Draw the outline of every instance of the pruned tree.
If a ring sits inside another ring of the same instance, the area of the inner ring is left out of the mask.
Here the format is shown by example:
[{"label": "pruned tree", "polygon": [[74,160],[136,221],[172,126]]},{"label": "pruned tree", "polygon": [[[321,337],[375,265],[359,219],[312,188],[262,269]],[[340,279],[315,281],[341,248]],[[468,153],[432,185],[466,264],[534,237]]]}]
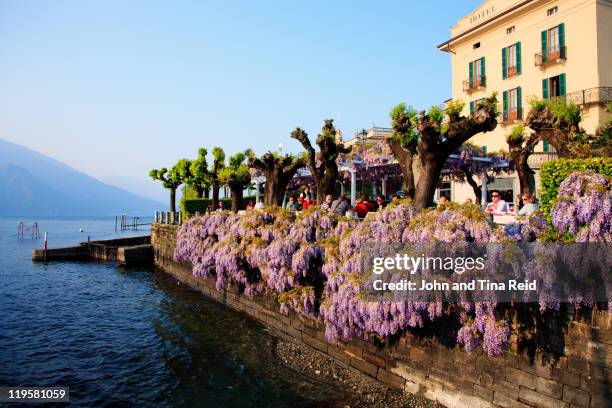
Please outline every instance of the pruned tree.
[{"label": "pruned tree", "polygon": [[219,173],[224,166],[225,157],[225,153],[223,149],[219,147],[214,147],[212,152],[213,156],[213,165],[212,170],[209,174],[209,182],[212,187],[212,203],[213,209],[217,209],[219,205],[219,190],[220,188]]},{"label": "pruned tree", "polygon": [[415,180],[413,167],[417,154],[417,146],[419,137],[415,127],[417,120],[417,111],[410,107],[406,107],[405,103],[399,103],[391,112],[392,126],[393,132],[391,136],[386,138],[387,145],[398,162],[403,176],[403,187],[405,196],[413,199],[415,191]]},{"label": "pruned tree", "polygon": [[198,148],[198,158],[192,161],[189,167],[189,171],[185,181],[185,183],[196,191],[198,198],[209,198],[210,184],[211,180],[207,160],[207,150],[204,148]]},{"label": "pruned tree", "polygon": [[278,206],[282,205],[287,186],[289,182],[296,173],[298,169],[305,166],[305,159],[288,154],[280,157],[277,153],[269,152],[258,158],[250,151],[248,161],[249,167],[261,170],[264,174],[266,180],[264,190],[264,205],[269,206],[277,205]]},{"label": "pruned tree", "polygon": [[[597,130],[595,135],[598,139],[598,143],[597,154],[606,157],[612,157],[612,117],[608,117],[608,119],[601,123]],[[612,101],[606,103],[606,111],[610,114],[612,114]]]},{"label": "pruned tree", "polygon": [[592,156],[592,148],[597,141],[595,136],[587,134],[580,126],[581,119],[581,113],[579,107],[563,98],[544,99],[532,98],[530,101],[530,110],[525,122],[526,125],[538,134],[538,138],[547,142],[554,147],[560,158],[582,158]]},{"label": "pruned tree", "polygon": [[185,181],[183,176],[190,164],[189,160],[185,159],[180,159],[169,171],[166,167],[151,170],[149,174],[151,178],[162,182],[163,187],[170,191],[170,212],[176,212],[176,191],[181,184]]},{"label": "pruned tree", "polygon": [[240,208],[243,196],[244,189],[249,185],[251,178],[249,171],[249,168],[245,162],[246,157],[252,155],[252,151],[248,150],[245,152],[240,152],[229,158],[229,164],[220,170],[218,174],[219,181],[229,187],[231,194],[231,210],[237,212]]},{"label": "pruned tree", "polygon": [[346,154],[351,151],[351,147],[345,147],[343,143],[336,140],[337,131],[333,124],[333,119],[326,119],[322,128],[322,132],[318,135],[316,142],[319,148],[319,152],[317,154],[310,141],[306,132],[298,127],[291,133],[291,137],[299,141],[306,151],[306,164],[310,170],[314,179],[317,196],[317,203],[320,204],[324,201],[326,195],[333,193],[338,174],[338,170],[337,159],[340,154]]},{"label": "pruned tree", "polygon": [[[473,113],[466,117],[460,115],[465,105],[459,101],[449,103],[445,110],[436,106],[432,107],[427,113],[423,112],[413,120],[403,119],[403,128],[399,127],[400,123],[396,124],[400,135],[408,133],[407,126],[411,126],[417,132],[419,137],[416,146],[416,152],[418,156],[421,168],[420,175],[415,187],[414,198],[414,205],[418,210],[431,206],[441,173],[450,155],[473,136],[479,133],[492,131],[497,125],[496,118],[498,114],[497,95],[494,94],[478,105]],[[398,156],[395,156],[398,162],[402,162],[405,168],[411,167],[414,154],[407,155],[398,150]],[[404,111],[406,116],[410,115],[400,105],[398,112]],[[448,120],[444,122],[445,113]],[[403,152],[407,151],[404,147]]]},{"label": "pruned tree", "polygon": [[509,154],[519,179],[520,187],[520,194],[533,194],[535,185],[535,181],[533,177],[534,173],[528,165],[528,158],[533,152],[535,147],[540,141],[540,134],[536,132],[532,133],[526,138],[526,131],[524,125],[520,124],[513,128],[511,132],[507,135],[506,140],[509,146]]}]

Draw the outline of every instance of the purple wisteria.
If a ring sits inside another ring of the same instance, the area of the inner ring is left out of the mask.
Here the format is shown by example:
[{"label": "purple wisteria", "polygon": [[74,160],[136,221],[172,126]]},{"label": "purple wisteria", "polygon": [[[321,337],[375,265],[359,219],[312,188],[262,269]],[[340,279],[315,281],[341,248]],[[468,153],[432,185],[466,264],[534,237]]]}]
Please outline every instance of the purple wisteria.
[{"label": "purple wisteria", "polygon": [[[369,215],[363,221],[330,215],[313,208],[298,214],[278,208],[267,208],[262,211],[251,210],[242,215],[225,212],[217,212],[189,220],[180,230],[175,253],[175,260],[192,262],[194,276],[213,279],[219,291],[231,285],[238,287],[246,296],[271,295],[277,299],[282,313],[294,312],[312,319],[320,319],[325,325],[327,339],[333,342],[374,335],[382,338],[400,333],[409,328],[419,328],[442,317],[454,316],[461,325],[456,340],[469,352],[480,350],[490,355],[501,355],[507,348],[511,329],[503,310],[499,310],[496,300],[451,304],[444,302],[421,302],[384,297],[374,303],[361,296],[362,285],[368,278],[362,263],[362,250],[374,244],[467,243],[483,244],[509,242],[534,242],[548,227],[543,217],[533,216],[506,227],[500,227],[490,224],[477,206],[451,204],[417,213],[410,201],[401,201]],[[574,233],[578,242],[611,242],[611,182],[608,178],[592,173],[573,173],[561,186],[559,199],[552,212],[554,226],[561,231]],[[541,311],[558,308],[558,302],[541,297],[532,301],[540,303]],[[547,262],[537,264],[535,259],[531,274],[544,276]],[[576,304],[588,304],[588,299],[576,299]],[[541,253],[541,259],[551,259],[547,253]],[[491,253],[491,262],[495,262],[495,254]],[[551,250],[543,245],[542,251]]]}]

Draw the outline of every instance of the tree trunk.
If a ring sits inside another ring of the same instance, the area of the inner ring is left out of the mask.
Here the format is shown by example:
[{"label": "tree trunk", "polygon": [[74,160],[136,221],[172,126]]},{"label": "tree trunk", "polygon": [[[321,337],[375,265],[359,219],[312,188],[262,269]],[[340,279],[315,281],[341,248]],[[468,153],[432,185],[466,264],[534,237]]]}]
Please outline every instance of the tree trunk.
[{"label": "tree trunk", "polygon": [[327,195],[333,195],[334,190],[338,175],[338,169],[336,165],[335,167],[329,166],[325,172],[324,176],[318,179],[315,184],[317,192],[316,199],[317,205],[321,205],[324,201]]},{"label": "tree trunk", "polygon": [[515,167],[518,175],[520,186],[520,193],[521,195],[525,194],[532,195],[533,193],[535,181],[533,176],[534,172],[530,168],[527,162],[528,156],[524,151],[520,156],[518,162],[515,163]]},{"label": "tree trunk", "polygon": [[216,211],[218,207],[219,203],[219,191],[220,187],[217,183],[213,183],[212,188],[212,203],[213,211]]},{"label": "tree trunk", "polygon": [[415,194],[415,183],[413,167],[414,157],[415,156],[414,152],[404,148],[399,140],[392,138],[387,139],[387,143],[390,148],[400,167],[402,174],[403,182],[404,196],[414,200]]},{"label": "tree trunk", "polygon": [[266,181],[264,191],[264,206],[282,206],[288,184],[293,176],[292,174],[288,179],[286,176],[280,175],[275,171],[270,173],[272,174],[265,173]]},{"label": "tree trunk", "polygon": [[203,198],[209,198],[210,194],[210,190],[209,188],[205,188],[203,191]]},{"label": "tree trunk", "polygon": [[244,186],[241,184],[239,185],[230,185],[231,197],[231,210],[236,213],[240,210],[240,207],[242,203],[243,195],[243,190]]},{"label": "tree trunk", "polygon": [[176,188],[172,188],[171,190],[170,188],[170,212],[176,212],[175,197],[176,199]]},{"label": "tree trunk", "polygon": [[446,158],[442,161],[440,157],[436,157],[429,160],[423,164],[423,170],[415,190],[414,200],[414,204],[417,210],[420,210],[432,206],[435,193],[441,173],[443,167],[446,161]]},{"label": "tree trunk", "polygon": [[476,204],[479,205],[481,204],[482,190],[481,186],[478,185],[477,181],[473,179],[473,174],[468,168],[464,167],[462,167],[462,169],[465,175],[466,181],[471,187],[472,188],[476,198],[475,201]]},{"label": "tree trunk", "polygon": [[202,198],[203,196],[203,188],[199,187],[196,187],[195,190],[196,190],[197,196],[198,198]]}]

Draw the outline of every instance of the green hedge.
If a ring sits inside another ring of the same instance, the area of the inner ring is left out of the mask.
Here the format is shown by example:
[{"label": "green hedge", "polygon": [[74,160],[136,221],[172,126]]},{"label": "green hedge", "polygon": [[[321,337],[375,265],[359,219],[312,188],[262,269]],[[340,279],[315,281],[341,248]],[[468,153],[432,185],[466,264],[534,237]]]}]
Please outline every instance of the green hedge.
[{"label": "green hedge", "polygon": [[[185,219],[188,212],[190,214],[194,214],[197,212],[204,214],[209,204],[212,203],[212,198],[190,198],[188,199],[182,198],[180,204],[181,210]],[[255,201],[255,196],[246,196],[248,197],[243,197],[240,209],[245,209],[249,201]],[[219,201],[223,203],[224,209],[231,209],[231,198],[221,198]]]},{"label": "green hedge", "polygon": [[547,216],[554,202],[558,195],[559,186],[563,180],[567,178],[573,171],[591,171],[608,176],[612,176],[612,158],[607,157],[603,158],[573,159],[560,159],[543,164],[541,170],[541,187],[540,208]]}]

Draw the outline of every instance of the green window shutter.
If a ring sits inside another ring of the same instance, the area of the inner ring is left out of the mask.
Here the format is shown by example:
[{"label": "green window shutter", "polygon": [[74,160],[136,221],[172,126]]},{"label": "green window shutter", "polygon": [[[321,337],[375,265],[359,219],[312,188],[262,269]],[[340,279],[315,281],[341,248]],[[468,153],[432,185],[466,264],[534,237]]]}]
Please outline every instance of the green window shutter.
[{"label": "green window shutter", "polygon": [[517,107],[518,119],[522,119],[522,89],[523,88],[519,87],[516,89],[517,97]]},{"label": "green window shutter", "polygon": [[559,32],[559,43],[560,47],[564,47],[565,45],[565,27],[564,23],[561,23],[558,28]]},{"label": "green window shutter", "polygon": [[546,62],[547,60],[547,32],[546,30],[541,32],[541,44],[542,58],[542,62]]},{"label": "green window shutter", "polygon": [[549,99],[549,81],[548,79],[545,79],[542,81],[543,87],[542,86],[543,91],[543,99]]},{"label": "green window shutter", "polygon": [[508,71],[507,68],[507,48],[503,48],[502,51],[502,76],[504,80],[505,78],[506,80]]},{"label": "green window shutter", "polygon": [[469,82],[470,88],[473,87],[473,81],[474,71],[473,62],[470,62],[469,65]]},{"label": "green window shutter", "polygon": [[482,146],[482,152],[486,154],[487,152],[487,146]]},{"label": "green window shutter", "polygon": [[515,48],[516,46],[516,67],[517,75],[519,75],[522,73],[521,66],[521,42],[517,42]]},{"label": "green window shutter", "polygon": [[470,103],[470,113],[474,113],[475,109],[475,103],[476,102],[472,101]]},{"label": "green window shutter", "polygon": [[485,66],[485,57],[482,57],[481,60],[481,83],[484,85],[486,85],[486,81]]},{"label": "green window shutter", "polygon": [[566,74],[561,74],[559,77],[559,96],[564,97],[566,96]]},{"label": "green window shutter", "polygon": [[544,141],[543,142],[543,151],[545,152],[549,152],[550,148],[549,149],[549,144],[546,140]]},{"label": "green window shutter", "polygon": [[503,114],[504,118],[507,118],[508,116],[508,93],[509,92],[505,91],[503,93]]}]

